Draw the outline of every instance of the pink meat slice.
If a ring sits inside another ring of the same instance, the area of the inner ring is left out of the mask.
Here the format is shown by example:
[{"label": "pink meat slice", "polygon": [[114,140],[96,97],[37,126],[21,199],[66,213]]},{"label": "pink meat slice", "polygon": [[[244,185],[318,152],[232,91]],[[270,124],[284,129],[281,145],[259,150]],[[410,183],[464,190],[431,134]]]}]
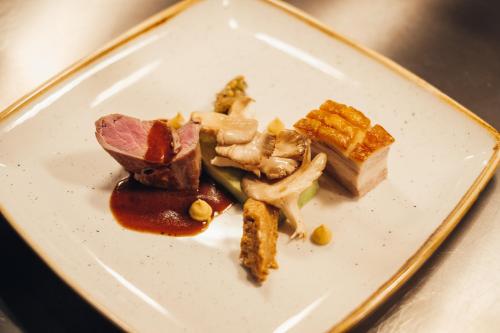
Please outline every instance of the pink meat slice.
[{"label": "pink meat slice", "polygon": [[181,146],[180,150],[169,164],[164,166],[151,169],[144,169],[140,172],[134,174],[135,179],[144,184],[149,185],[167,188],[184,189],[189,189],[193,190],[198,188],[201,171],[201,149],[199,143],[199,133],[201,125],[191,122],[182,127],[178,130]]},{"label": "pink meat slice", "polygon": [[101,146],[119,163],[128,171],[134,174],[134,178],[144,184],[169,189],[198,189],[201,170],[201,156],[199,144],[199,135],[200,125],[191,122],[186,124],[177,131],[171,127],[172,147],[175,154],[170,161],[154,162],[145,160],[145,156],[148,149],[148,135],[155,121],[143,121],[139,119],[118,114],[111,114],[98,119],[95,124],[96,128],[96,137]]}]

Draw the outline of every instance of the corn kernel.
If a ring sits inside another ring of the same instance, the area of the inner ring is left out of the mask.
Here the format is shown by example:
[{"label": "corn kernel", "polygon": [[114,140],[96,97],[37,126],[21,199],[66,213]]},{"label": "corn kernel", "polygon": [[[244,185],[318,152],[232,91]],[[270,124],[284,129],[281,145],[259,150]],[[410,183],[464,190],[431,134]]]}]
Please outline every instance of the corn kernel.
[{"label": "corn kernel", "polygon": [[280,132],[285,129],[285,127],[283,123],[279,118],[276,118],[270,122],[267,127],[267,131],[271,134],[276,135]]},{"label": "corn kernel", "polygon": [[184,118],[181,113],[177,113],[177,115],[169,120],[168,119],[168,124],[174,128],[177,129],[181,127],[183,124],[184,122]]},{"label": "corn kernel", "polygon": [[324,225],[322,224],[316,228],[313,232],[311,236],[311,241],[316,244],[319,245],[325,245],[329,243],[330,242],[332,238],[332,234],[330,230]]}]

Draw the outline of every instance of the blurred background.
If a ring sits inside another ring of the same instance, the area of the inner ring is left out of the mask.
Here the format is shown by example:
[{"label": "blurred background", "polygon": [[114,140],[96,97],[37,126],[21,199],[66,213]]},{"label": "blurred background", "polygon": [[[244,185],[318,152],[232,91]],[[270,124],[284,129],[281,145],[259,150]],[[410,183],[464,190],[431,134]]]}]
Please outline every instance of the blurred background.
[{"label": "blurred background", "polygon": [[[500,2],[481,0],[289,0],[291,4],[319,19],[341,34],[388,57],[412,71],[473,111],[496,128],[500,128]],[[428,332],[458,331],[463,332],[497,332],[500,325],[500,258],[500,193],[498,172],[456,230],[418,274],[383,307],[357,327],[356,331],[391,332],[395,331]],[[67,0],[0,0],[0,110],[73,63],[153,14],[176,2],[167,0]],[[110,332],[118,330],[70,289],[31,251],[4,220],[0,216],[0,332]]]}]

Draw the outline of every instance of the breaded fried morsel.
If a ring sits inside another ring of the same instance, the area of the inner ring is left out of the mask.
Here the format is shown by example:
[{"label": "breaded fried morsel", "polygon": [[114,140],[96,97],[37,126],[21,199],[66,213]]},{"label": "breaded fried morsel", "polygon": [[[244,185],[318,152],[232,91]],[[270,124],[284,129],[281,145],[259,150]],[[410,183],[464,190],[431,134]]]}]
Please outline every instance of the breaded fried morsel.
[{"label": "breaded fried morsel", "polygon": [[245,203],[243,209],[243,234],[240,245],[241,250],[240,255],[240,259],[243,266],[246,267],[253,277],[259,282],[264,282],[269,272],[269,268],[277,268],[278,266],[275,258],[276,254],[276,243],[278,235],[277,231],[279,214],[277,209],[262,202],[252,199],[248,199]]}]

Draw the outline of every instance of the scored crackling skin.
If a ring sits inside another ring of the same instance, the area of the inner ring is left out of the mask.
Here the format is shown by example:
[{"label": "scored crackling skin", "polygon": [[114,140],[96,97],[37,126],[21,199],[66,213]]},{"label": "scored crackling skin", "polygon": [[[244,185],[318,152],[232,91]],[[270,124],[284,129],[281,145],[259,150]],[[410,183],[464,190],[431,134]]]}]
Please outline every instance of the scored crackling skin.
[{"label": "scored crackling skin", "polygon": [[359,111],[351,107],[331,101],[327,101],[320,106],[320,109],[311,111],[306,117],[301,119],[294,125],[297,130],[314,139],[330,147],[335,148],[347,157],[362,163],[372,154],[376,151],[393,143],[394,139],[382,126],[378,125],[370,127],[370,120]]}]

